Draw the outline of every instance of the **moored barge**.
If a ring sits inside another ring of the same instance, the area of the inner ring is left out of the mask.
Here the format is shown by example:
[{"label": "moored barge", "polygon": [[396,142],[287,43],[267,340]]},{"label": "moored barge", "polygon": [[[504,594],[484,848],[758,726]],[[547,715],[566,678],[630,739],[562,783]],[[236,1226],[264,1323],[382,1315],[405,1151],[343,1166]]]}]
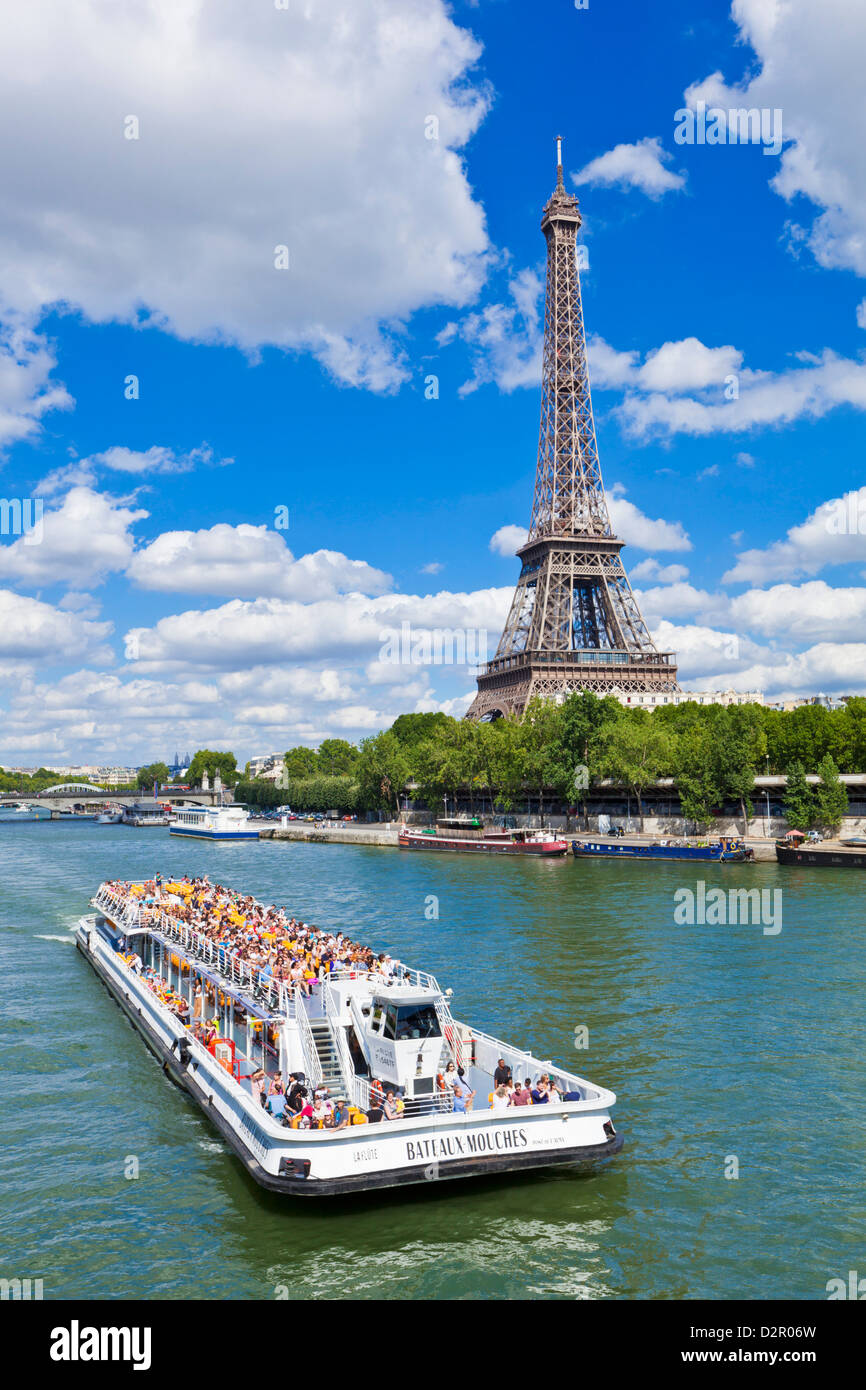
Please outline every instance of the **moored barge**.
[{"label": "moored barge", "polygon": [[804,837],[798,838],[790,835],[786,838],[776,841],[775,848],[778,864],[814,867],[866,868],[866,839],[848,839],[835,842],[807,842]]},{"label": "moored barge", "polygon": [[732,836],[723,836],[718,839],[704,842],[694,842],[686,840],[663,840],[650,843],[620,839],[607,840],[599,839],[576,840],[572,842],[572,853],[576,858],[593,857],[634,860],[675,860],[729,862],[742,862],[754,859],[754,851],[746,846],[742,840]]},{"label": "moored barge", "polygon": [[[165,884],[147,898],[103,884],[92,901],[94,912],[79,921],[76,944],[171,1077],[190,1094],[260,1186],[285,1195],[323,1196],[561,1165],[592,1167],[616,1153],[622,1145],[609,1116],[616,1097],[609,1091],[455,1020],[450,1009],[451,991],[442,991],[434,977],[386,957],[385,972],[341,968],[316,981],[309,994],[249,965],[227,947],[180,920]],[[343,1128],[297,1127],[271,1098],[264,1108],[261,1073],[266,1079],[296,1077],[318,1095],[327,1090],[339,1103]],[[494,1073],[503,1061],[516,1080],[537,1084],[550,1100],[516,1108],[494,1088]],[[198,1001],[210,997],[217,1015],[203,1030]],[[398,1100],[396,1118],[383,1118],[382,1092]],[[465,1112],[456,1103],[455,1072],[464,1088]]]},{"label": "moored barge", "polygon": [[568,842],[549,831],[525,829],[503,829],[486,826],[477,818],[438,819],[434,829],[415,829],[402,825],[397,836],[400,848],[477,853],[513,854],[526,854],[544,857],[558,857],[567,854]]}]

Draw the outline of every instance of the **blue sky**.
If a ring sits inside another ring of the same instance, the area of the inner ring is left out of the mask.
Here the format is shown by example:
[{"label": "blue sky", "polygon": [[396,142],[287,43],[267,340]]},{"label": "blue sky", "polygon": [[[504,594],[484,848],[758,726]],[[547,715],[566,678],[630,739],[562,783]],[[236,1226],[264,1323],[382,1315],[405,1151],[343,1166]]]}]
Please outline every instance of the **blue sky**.
[{"label": "blue sky", "polygon": [[[21,135],[0,152],[0,495],[44,501],[42,536],[0,535],[0,759],[3,763],[145,761],[187,746],[231,746],[241,758],[332,735],[361,738],[415,707],[464,711],[475,685],[467,666],[400,666],[379,657],[386,634],[397,626],[486,630],[492,655],[520,565],[512,552],[530,512],[537,443],[544,246],[538,220],[555,179],[554,135],[563,134],[567,185],[580,196],[587,267],[582,278],[600,456],[626,564],[660,645],[677,650],[683,686],[761,689],[772,695],[866,690],[866,487],[861,492],[866,388],[866,160],[860,92],[866,16],[854,0],[719,3],[603,4],[362,0],[155,3],[126,21],[88,0],[38,1],[2,24],[0,104]],[[780,109],[785,143],[776,155],[753,143],[676,144],[676,111],[697,105]],[[289,269],[275,268],[275,247],[286,245]],[[138,377],[138,399],[125,399],[128,376]]]}]

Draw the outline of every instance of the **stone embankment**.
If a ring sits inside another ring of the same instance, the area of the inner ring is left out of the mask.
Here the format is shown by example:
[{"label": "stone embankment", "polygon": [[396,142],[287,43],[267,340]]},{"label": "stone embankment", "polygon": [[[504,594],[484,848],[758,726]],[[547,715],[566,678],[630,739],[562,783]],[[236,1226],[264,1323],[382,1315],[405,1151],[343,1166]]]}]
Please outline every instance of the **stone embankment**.
[{"label": "stone embankment", "polygon": [[385,823],[370,825],[342,824],[338,822],[326,822],[316,825],[300,822],[294,822],[285,827],[278,825],[263,826],[259,832],[261,839],[323,843],[346,843],[398,847],[398,830],[395,823]]}]

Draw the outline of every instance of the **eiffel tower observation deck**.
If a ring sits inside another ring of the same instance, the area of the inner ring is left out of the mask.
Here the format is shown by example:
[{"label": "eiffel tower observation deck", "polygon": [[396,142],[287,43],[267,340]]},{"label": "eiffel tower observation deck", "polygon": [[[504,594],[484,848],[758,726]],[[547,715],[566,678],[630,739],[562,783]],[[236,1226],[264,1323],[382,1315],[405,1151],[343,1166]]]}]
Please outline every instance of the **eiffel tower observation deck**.
[{"label": "eiffel tower observation deck", "polygon": [[523,563],[508,618],[494,658],[478,673],[478,692],[466,717],[482,721],[523,712],[532,696],[561,699],[574,691],[589,690],[598,694],[679,691],[674,653],[657,651],[630,586],[620,555],[624,542],[613,533],[601,476],[590,393],[576,242],[581,220],[578,202],[563,186],[561,139],[557,137],[557,185],[543,212],[541,227],[547,241],[547,262],[541,415],[535,492],[527,543],[517,552]]}]

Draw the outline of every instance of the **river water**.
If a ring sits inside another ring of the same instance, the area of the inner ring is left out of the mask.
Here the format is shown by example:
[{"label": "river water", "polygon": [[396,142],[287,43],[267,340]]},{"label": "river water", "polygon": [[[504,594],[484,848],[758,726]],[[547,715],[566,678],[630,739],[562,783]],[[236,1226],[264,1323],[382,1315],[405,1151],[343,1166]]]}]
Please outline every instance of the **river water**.
[{"label": "river water", "polygon": [[[49,1298],[826,1298],[826,1282],[864,1265],[864,992],[863,877],[855,870],[799,870],[768,864],[730,866],[501,859],[305,843],[201,844],[154,830],[53,822],[0,827],[2,1011],[0,1277],[41,1278]],[[200,874],[290,907],[309,922],[337,927],[432,973],[453,990],[456,1016],[607,1086],[619,1095],[613,1118],[626,1143],[620,1157],[591,1177],[562,1172],[415,1188],[390,1196],[293,1203],[260,1192],[191,1101],[173,1086],[71,942],[75,923],[103,878],[147,878],[155,872]],[[781,926],[678,924],[675,893],[705,884],[780,889]],[[123,1176],[134,1156],[140,1176]]]}]

